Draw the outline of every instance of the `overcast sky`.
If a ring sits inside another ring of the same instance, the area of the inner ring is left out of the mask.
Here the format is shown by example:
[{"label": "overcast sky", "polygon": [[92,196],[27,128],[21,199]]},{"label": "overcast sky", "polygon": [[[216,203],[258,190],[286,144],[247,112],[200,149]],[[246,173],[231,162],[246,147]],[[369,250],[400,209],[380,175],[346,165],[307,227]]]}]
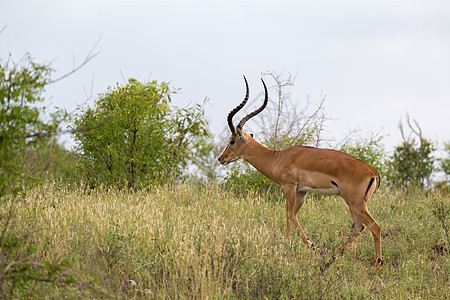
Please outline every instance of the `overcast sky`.
[{"label": "overcast sky", "polygon": [[[28,51],[37,62],[52,63],[55,78],[71,70],[73,66],[79,64],[94,46],[99,53],[91,62],[71,77],[48,87],[47,92],[51,104],[73,110],[90,96],[105,92],[107,87],[131,77],[145,82],[149,80],[168,81],[181,92],[173,98],[173,104],[179,106],[202,102],[206,96],[210,99],[207,114],[214,132],[221,132],[226,126],[226,117],[229,111],[242,100],[245,90],[242,75],[246,75],[250,85],[251,96],[256,96],[263,90],[260,81],[261,73],[269,70],[297,74],[295,86],[291,92],[292,98],[302,106],[307,99],[317,103],[326,95],[325,112],[331,120],[327,121],[327,136],[339,142],[352,129],[360,129],[359,135],[364,137],[374,132],[389,136],[384,140],[388,148],[402,140],[397,126],[401,117],[405,121],[407,113],[421,125],[424,135],[440,143],[450,140],[450,0],[344,1],[274,1],[189,1],[185,0],[143,1],[2,0],[0,7],[0,28],[7,26],[0,35],[0,56],[4,58],[11,54],[16,62]],[[275,83],[267,78],[268,86]]]}]

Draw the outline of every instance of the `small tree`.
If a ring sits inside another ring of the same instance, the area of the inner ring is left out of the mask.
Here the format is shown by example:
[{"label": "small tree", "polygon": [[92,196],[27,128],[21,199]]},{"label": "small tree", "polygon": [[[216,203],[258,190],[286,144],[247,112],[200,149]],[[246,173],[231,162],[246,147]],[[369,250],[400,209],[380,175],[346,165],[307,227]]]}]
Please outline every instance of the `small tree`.
[{"label": "small tree", "polygon": [[[390,159],[389,170],[389,181],[393,186],[411,188],[424,188],[430,186],[430,178],[434,169],[434,159],[431,155],[435,149],[432,143],[423,137],[421,129],[416,120],[412,126],[409,116],[407,116],[407,124],[411,132],[406,136],[404,131],[402,122],[399,123],[399,127],[403,141],[400,145],[396,147],[393,154]],[[415,140],[414,135],[418,137],[418,142]]]},{"label": "small tree", "polygon": [[263,141],[270,148],[277,150],[285,149],[295,145],[309,145],[318,146],[321,141],[321,135],[324,128],[323,124],[325,120],[324,105],[325,98],[322,98],[318,105],[314,108],[312,112],[309,112],[310,104],[308,100],[302,110],[299,111],[298,104],[292,101],[289,89],[293,87],[295,82],[295,77],[290,74],[279,73],[270,71],[263,74],[270,77],[275,81],[275,85],[271,88],[275,91],[276,97],[276,109],[272,109],[268,108],[266,112],[261,115],[261,122],[263,130]]},{"label": "small tree", "polygon": [[74,282],[64,271],[67,266],[63,263],[40,262],[34,255],[34,246],[30,237],[34,225],[20,223],[14,217],[15,199],[24,192],[29,183],[36,178],[27,163],[28,153],[33,152],[37,145],[46,143],[50,136],[55,133],[64,115],[57,113],[48,115],[42,105],[43,99],[42,94],[50,79],[51,69],[48,65],[35,63],[27,54],[22,60],[16,63],[9,56],[6,60],[0,59],[0,205],[8,208],[8,212],[0,215],[0,298],[17,298],[23,288],[32,282],[47,282],[59,284],[69,284]]},{"label": "small tree", "polygon": [[[160,181],[179,177],[185,167],[192,157],[191,153],[201,148],[202,143],[209,135],[203,109],[200,105],[182,109],[170,108],[171,94],[169,86],[164,82],[159,84],[155,81],[144,84],[130,78],[127,85],[108,89],[106,93],[101,95],[93,108],[84,107],[79,114],[75,116],[73,123],[75,140],[79,142],[77,149],[81,155],[82,161],[93,183],[101,183],[122,185],[126,182],[130,188],[150,182]],[[94,128],[86,132],[82,128]]]},{"label": "small tree", "polygon": [[44,121],[42,117],[45,115],[45,107],[38,106],[43,102],[42,94],[49,79],[52,70],[49,66],[42,64],[38,64],[32,61],[31,57],[27,55],[18,63],[14,63],[10,56],[6,61],[0,60],[0,181],[0,197],[10,192],[16,192],[22,187],[16,184],[30,176],[24,173],[24,159],[28,148],[36,146],[38,142],[42,143],[41,133],[55,132],[61,119],[59,114],[52,114],[50,120]]}]

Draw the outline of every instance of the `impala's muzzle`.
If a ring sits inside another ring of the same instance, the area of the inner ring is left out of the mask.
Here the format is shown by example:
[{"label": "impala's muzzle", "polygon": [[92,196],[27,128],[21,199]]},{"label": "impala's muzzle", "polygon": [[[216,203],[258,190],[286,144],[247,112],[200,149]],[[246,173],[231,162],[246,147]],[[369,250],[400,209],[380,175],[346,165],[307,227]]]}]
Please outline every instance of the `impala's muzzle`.
[{"label": "impala's muzzle", "polygon": [[225,166],[239,159],[241,157],[235,157],[231,158],[227,157],[228,158],[222,158],[222,157],[221,155],[218,159],[219,163]]}]

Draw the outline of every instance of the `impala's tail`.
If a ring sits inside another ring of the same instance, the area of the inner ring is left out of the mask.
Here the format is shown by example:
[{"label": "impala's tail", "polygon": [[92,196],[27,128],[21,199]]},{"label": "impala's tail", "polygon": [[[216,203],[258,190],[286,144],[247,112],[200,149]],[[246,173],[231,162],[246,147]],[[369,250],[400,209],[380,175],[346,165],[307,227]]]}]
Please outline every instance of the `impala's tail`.
[{"label": "impala's tail", "polygon": [[380,185],[380,176],[377,170],[376,172],[376,176],[371,178],[366,191],[365,194],[364,199],[365,197],[366,201],[377,191]]}]

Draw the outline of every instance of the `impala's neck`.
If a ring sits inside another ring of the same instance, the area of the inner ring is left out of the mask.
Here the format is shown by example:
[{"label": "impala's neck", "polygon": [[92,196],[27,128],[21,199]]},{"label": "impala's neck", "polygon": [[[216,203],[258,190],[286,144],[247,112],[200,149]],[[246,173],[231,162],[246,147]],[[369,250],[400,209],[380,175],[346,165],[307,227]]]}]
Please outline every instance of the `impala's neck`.
[{"label": "impala's neck", "polygon": [[274,179],[273,172],[275,163],[276,163],[274,158],[277,151],[268,148],[262,145],[255,140],[252,139],[247,142],[247,146],[243,152],[241,153],[241,157],[246,161],[251,164],[259,171],[272,180],[276,181]]}]

